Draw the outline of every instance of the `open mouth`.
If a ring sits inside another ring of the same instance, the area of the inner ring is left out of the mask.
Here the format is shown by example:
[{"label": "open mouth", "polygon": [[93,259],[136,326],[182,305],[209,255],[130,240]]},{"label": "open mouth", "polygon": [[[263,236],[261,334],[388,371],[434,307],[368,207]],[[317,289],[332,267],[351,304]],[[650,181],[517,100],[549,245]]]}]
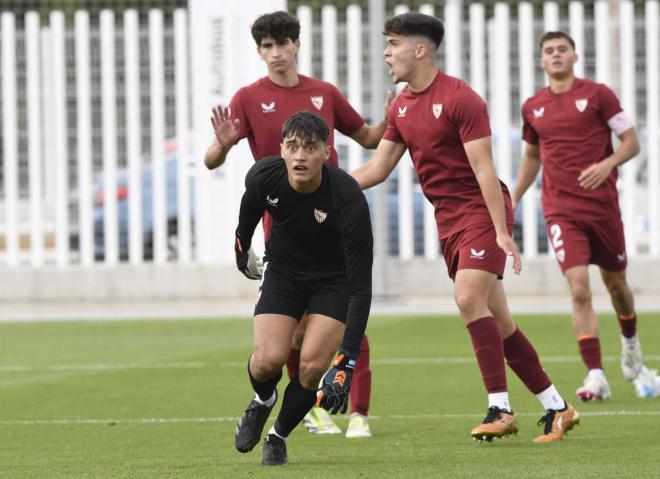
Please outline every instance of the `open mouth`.
[{"label": "open mouth", "polygon": [[295,165],[292,170],[303,173],[307,171],[308,170],[307,166],[303,165]]}]

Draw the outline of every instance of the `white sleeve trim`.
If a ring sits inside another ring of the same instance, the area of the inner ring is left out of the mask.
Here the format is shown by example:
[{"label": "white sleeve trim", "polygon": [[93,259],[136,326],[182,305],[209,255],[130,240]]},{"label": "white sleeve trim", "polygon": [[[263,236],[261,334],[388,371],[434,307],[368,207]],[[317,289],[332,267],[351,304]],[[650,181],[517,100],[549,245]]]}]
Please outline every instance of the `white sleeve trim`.
[{"label": "white sleeve trim", "polygon": [[630,117],[624,112],[626,111],[621,111],[609,119],[607,123],[609,128],[618,136],[634,126],[632,121]]}]

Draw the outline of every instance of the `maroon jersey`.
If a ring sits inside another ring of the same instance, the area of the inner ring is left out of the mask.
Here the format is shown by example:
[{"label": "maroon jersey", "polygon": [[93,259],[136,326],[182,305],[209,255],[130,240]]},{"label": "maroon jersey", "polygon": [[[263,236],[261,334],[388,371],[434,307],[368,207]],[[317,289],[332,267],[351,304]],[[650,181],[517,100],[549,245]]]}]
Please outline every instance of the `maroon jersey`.
[{"label": "maroon jersey", "polygon": [[[412,92],[406,87],[393,102],[384,139],[405,144],[409,151],[426,198],[433,204],[440,238],[445,238],[474,224],[492,222],[478,183],[462,144],[473,140],[490,136],[491,132],[486,104],[465,82],[439,71],[431,85],[421,92]],[[504,195],[507,223],[513,224],[513,217],[510,198],[506,186],[500,181]]]},{"label": "maroon jersey", "polygon": [[330,131],[328,142],[331,152],[329,163],[338,165],[337,153],[334,147],[334,128],[348,136],[354,134],[366,121],[361,117],[335,87],[329,83],[301,75],[299,75],[299,83],[292,87],[283,87],[276,84],[266,76],[251,84],[240,89],[234,96],[229,106],[232,118],[240,120],[240,138],[248,138],[253,157],[258,160],[268,156],[279,156],[281,151],[282,127],[286,120],[294,113],[305,110],[309,110],[323,117],[327,123]]},{"label": "maroon jersey", "polygon": [[579,220],[605,220],[620,216],[616,186],[617,170],[613,169],[611,174],[603,184],[594,190],[588,190],[581,187],[578,178],[582,171],[612,154],[611,131],[606,122],[622,110],[617,97],[607,86],[587,80],[576,78],[570,90],[556,95],[548,88],[544,88],[525,102],[522,108],[523,126],[523,139],[530,144],[539,144],[543,168],[542,187],[542,206],[546,217]]}]

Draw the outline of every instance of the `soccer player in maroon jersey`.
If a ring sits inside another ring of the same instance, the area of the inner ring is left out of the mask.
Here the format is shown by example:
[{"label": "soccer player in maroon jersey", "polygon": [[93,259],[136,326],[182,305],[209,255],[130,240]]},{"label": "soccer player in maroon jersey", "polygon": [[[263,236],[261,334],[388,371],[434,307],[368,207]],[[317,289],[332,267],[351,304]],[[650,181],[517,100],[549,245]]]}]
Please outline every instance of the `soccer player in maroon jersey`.
[{"label": "soccer player in maroon jersey", "polygon": [[493,166],[488,112],[484,101],[461,80],[447,75],[438,69],[435,63],[436,53],[444,35],[443,23],[436,18],[418,13],[406,13],[387,20],[384,30],[387,42],[384,56],[394,83],[407,82],[408,86],[394,100],[388,120],[388,127],[371,160],[351,173],[363,188],[369,188],[385,180],[408,148],[425,196],[434,206],[442,252],[455,289],[455,299],[470,336],[488,395],[488,412],[483,422],[470,432],[478,440],[502,437],[518,432],[518,424],[509,402],[504,359],[546,409],[544,433],[536,438],[536,442],[558,441],[579,421],[579,414],[565,402],[543,369],[536,351],[512,319],[501,280],[507,255],[512,256],[514,272],[519,273],[521,269],[520,255],[510,235],[513,227],[513,215],[507,187],[498,180]]},{"label": "soccer player in maroon jersey", "polygon": [[[369,126],[342,95],[336,87],[326,82],[302,75],[297,70],[297,56],[300,45],[299,39],[300,25],[296,18],[285,12],[280,11],[260,16],[254,23],[251,30],[259,54],[266,64],[268,72],[266,76],[239,90],[226,108],[219,106],[213,109],[212,123],[215,133],[215,139],[205,155],[205,164],[211,170],[223,164],[230,149],[243,138],[247,138],[255,162],[267,156],[280,155],[281,127],[291,114],[304,110],[310,110],[322,117],[329,124],[330,134],[328,141],[330,152],[329,164],[338,165],[337,153],[334,147],[334,130],[336,129],[366,148],[375,148],[386,128],[386,120],[375,126]],[[371,387],[371,372],[369,366],[369,343],[366,334],[362,340],[360,353],[351,390],[351,414],[346,437],[370,437],[371,433],[367,420]],[[341,433],[339,429],[322,409],[314,408],[304,422],[311,432],[326,433]],[[297,375],[306,322],[304,318],[294,336],[290,357],[287,366],[290,379]],[[265,237],[269,237],[272,224],[271,218],[266,214],[263,219]],[[391,98],[388,94],[385,104],[385,115],[389,110]]]},{"label": "soccer player in maroon jersey", "polygon": [[[606,85],[575,77],[573,66],[577,60],[573,38],[562,32],[548,32],[540,40],[541,64],[550,83],[522,105],[524,153],[512,199],[514,207],[534,180],[543,164],[542,203],[549,237],[559,265],[570,287],[573,315],[573,326],[582,358],[588,370],[588,375],[575,395],[583,401],[610,399],[611,391],[603,371],[599,335],[599,324],[593,308],[588,272],[589,263],[598,265],[620,323],[622,348],[621,367],[624,377],[632,382],[644,371],[644,376],[656,375],[643,366],[640,342],[637,335],[634,299],[626,280],[627,255],[616,187],[617,167],[633,158],[641,149],[631,120],[622,109],[616,96]],[[614,152],[611,139],[612,131],[620,138],[620,144]]]}]

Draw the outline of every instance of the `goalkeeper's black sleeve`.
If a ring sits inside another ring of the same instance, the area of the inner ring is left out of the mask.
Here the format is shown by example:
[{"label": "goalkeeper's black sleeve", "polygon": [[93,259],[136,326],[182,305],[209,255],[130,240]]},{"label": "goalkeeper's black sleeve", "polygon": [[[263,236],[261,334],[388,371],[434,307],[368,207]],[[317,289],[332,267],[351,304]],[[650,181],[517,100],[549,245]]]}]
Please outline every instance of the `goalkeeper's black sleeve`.
[{"label": "goalkeeper's black sleeve", "polygon": [[265,208],[260,203],[258,199],[258,184],[254,177],[252,168],[245,178],[245,185],[246,189],[243,195],[241,202],[239,216],[239,221],[236,233],[241,239],[246,251],[250,247],[253,234],[256,227],[261,219]]}]

